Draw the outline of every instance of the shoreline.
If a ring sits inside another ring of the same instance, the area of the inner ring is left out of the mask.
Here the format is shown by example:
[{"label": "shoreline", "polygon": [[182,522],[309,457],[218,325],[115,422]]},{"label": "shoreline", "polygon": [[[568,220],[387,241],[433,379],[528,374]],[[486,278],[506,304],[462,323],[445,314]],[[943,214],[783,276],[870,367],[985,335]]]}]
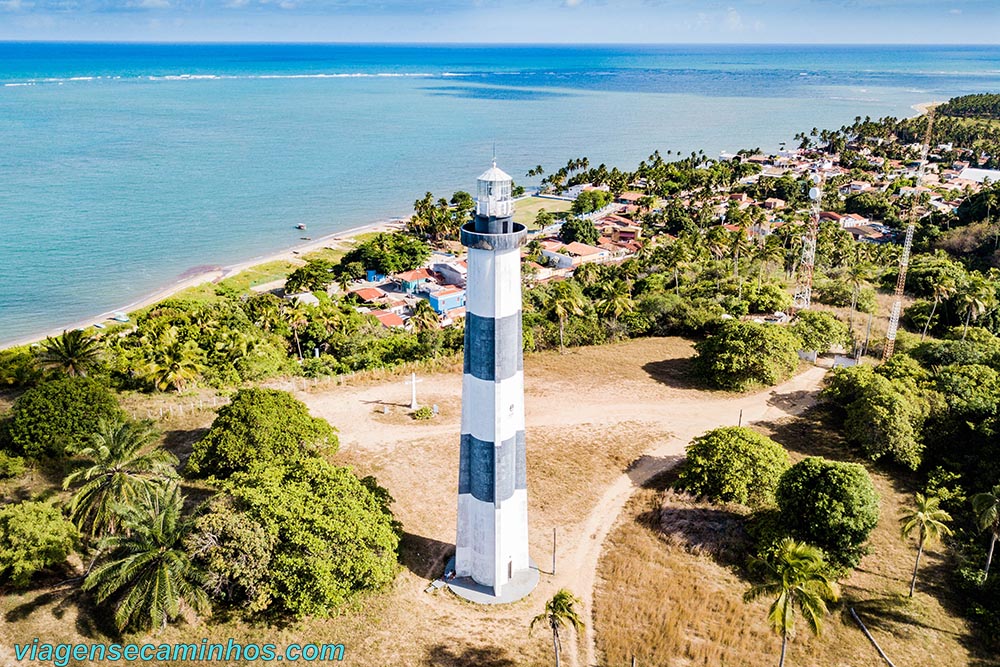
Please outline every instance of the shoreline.
[{"label": "shoreline", "polygon": [[[49,328],[41,332],[7,340],[0,340],[0,350],[34,344],[51,337],[59,336],[65,331],[91,328],[95,323],[107,321],[117,312],[129,313],[152,305],[186,290],[209,282],[216,283],[253,267],[275,261],[295,261],[300,255],[326,248],[330,243],[345,241],[362,234],[399,230],[406,218],[393,218],[382,220],[335,232],[264,255],[229,265],[209,267],[201,266],[188,268],[170,283],[120,307],[112,308],[90,317],[77,320],[67,324]],[[929,101],[910,105],[917,113],[909,118],[915,118],[925,114],[929,108],[944,103],[939,101]]]},{"label": "shoreline", "polygon": [[911,108],[918,112],[909,118],[916,118],[927,113],[930,108],[943,104],[945,103],[941,101],[930,101],[912,105]]},{"label": "shoreline", "polygon": [[190,288],[207,283],[217,283],[254,267],[275,261],[290,261],[301,260],[301,255],[323,249],[363,234],[400,230],[406,218],[394,218],[374,222],[332,233],[279,250],[267,255],[258,256],[244,261],[223,266],[207,267],[203,265],[187,269],[171,282],[125,305],[109,309],[98,314],[36,333],[8,340],[0,340],[0,350],[33,344],[60,335],[65,331],[91,328],[95,323],[108,321],[117,312],[129,313],[145,308]]}]

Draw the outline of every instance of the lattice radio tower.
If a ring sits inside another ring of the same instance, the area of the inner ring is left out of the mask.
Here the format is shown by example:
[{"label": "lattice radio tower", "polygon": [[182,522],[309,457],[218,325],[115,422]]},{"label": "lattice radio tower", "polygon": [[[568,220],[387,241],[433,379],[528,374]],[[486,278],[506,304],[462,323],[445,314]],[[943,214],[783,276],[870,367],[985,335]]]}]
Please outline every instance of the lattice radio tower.
[{"label": "lattice radio tower", "polygon": [[815,185],[810,190],[809,195],[812,202],[812,210],[807,230],[802,240],[802,252],[795,293],[793,300],[793,312],[810,309],[819,220],[822,196],[822,176],[817,172],[812,178]]},{"label": "lattice radio tower", "polygon": [[899,263],[899,270],[885,343],[883,348],[882,361],[888,360],[893,353],[894,347],[902,305],[902,300],[917,215],[917,203],[919,199],[918,189],[922,180],[927,162],[934,118],[934,109],[930,108],[927,113],[927,125],[922,145],[920,160],[903,248]]}]

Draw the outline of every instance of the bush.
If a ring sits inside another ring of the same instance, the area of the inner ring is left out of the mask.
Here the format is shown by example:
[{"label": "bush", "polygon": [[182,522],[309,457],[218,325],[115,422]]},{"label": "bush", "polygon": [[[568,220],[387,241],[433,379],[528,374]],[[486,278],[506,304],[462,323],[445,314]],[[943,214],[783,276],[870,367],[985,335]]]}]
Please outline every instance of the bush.
[{"label": "bush", "polygon": [[567,244],[574,242],[578,242],[586,244],[594,244],[598,241],[599,233],[592,221],[579,218],[569,218],[560,226],[559,237],[560,241]]},{"label": "bush", "polygon": [[879,499],[868,472],[858,464],[831,461],[816,457],[809,457],[792,466],[781,477],[775,494],[780,512],[781,522],[795,538],[822,548],[832,562],[843,567],[855,567],[865,552],[864,545],[870,533],[877,524],[879,515]]},{"label": "bush", "polygon": [[416,420],[429,420],[433,418],[434,414],[432,408],[429,406],[422,406],[416,410],[412,413],[412,417]]},{"label": "bush", "polygon": [[312,417],[306,406],[286,392],[255,388],[238,391],[230,404],[221,408],[207,435],[195,444],[185,471],[193,477],[214,477],[222,480],[235,473],[248,471],[258,466],[279,465],[322,450],[329,453],[335,452],[339,442],[334,429],[324,420]]},{"label": "bush", "polygon": [[372,269],[383,275],[389,275],[418,268],[430,257],[431,248],[427,243],[406,234],[398,233],[380,233],[350,250],[341,260],[337,270],[345,272],[355,278],[362,277],[366,269]]},{"label": "bush", "polygon": [[272,594],[269,573],[277,538],[251,517],[235,508],[232,496],[223,494],[213,499],[207,512],[199,516],[185,546],[195,564],[205,570],[207,591],[214,600],[253,613],[265,611],[272,602]]},{"label": "bush", "polygon": [[724,427],[710,431],[694,440],[687,448],[687,458],[679,475],[680,486],[691,493],[707,496],[717,501],[734,502],[754,507],[772,503],[776,486],[781,475],[789,466],[788,456],[783,447],[769,438],[745,427]]},{"label": "bush", "polygon": [[76,546],[79,532],[72,523],[63,517],[60,511],[50,503],[29,501],[7,505],[0,509],[0,581],[8,581],[16,588],[27,586],[34,574],[47,567],[63,563]]},{"label": "bush", "polygon": [[388,508],[393,499],[372,478],[358,479],[348,468],[336,467],[319,458],[309,458],[293,464],[259,467],[248,473],[237,473],[226,482],[225,490],[233,499],[234,507],[274,539],[274,546],[266,581],[266,594],[273,599],[272,610],[297,616],[316,615],[323,616],[361,591],[378,589],[392,581],[396,573],[399,528]]},{"label": "bush", "polygon": [[738,391],[745,390],[756,384],[771,386],[791,375],[798,365],[796,337],[781,327],[727,319],[719,328],[716,334],[696,345],[696,366],[710,384],[719,388]]},{"label": "bush", "polygon": [[850,340],[848,330],[846,325],[829,312],[804,310],[798,313],[794,322],[789,329],[800,339],[803,350],[814,350],[821,354],[827,352],[835,345],[850,345]]},{"label": "bush", "polygon": [[18,477],[25,473],[25,466],[23,458],[11,455],[1,450],[0,451],[0,479],[5,479]]},{"label": "bush", "polygon": [[751,286],[746,292],[745,296],[751,313],[771,313],[779,311],[787,311],[792,305],[792,296],[778,284],[767,283],[759,287]]},{"label": "bush", "polygon": [[14,404],[5,431],[10,451],[28,458],[60,458],[86,447],[101,421],[115,421],[125,417],[112,391],[89,377],[71,377],[43,383],[25,392]]},{"label": "bush", "polygon": [[861,388],[856,399],[846,407],[847,415],[844,427],[847,440],[863,449],[871,460],[876,461],[887,455],[899,463],[915,470],[921,461],[923,445],[918,438],[919,428],[926,416],[926,406],[914,396],[898,390],[892,381],[876,374],[867,385]]}]

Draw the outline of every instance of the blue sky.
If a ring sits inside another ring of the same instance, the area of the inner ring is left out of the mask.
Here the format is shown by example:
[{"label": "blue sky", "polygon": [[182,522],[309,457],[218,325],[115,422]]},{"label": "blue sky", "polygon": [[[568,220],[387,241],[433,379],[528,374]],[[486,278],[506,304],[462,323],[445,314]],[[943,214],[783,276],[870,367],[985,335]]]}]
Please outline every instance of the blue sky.
[{"label": "blue sky", "polygon": [[357,42],[696,43],[1000,43],[1000,0],[685,0],[58,0],[0,0],[0,40],[37,39],[120,41],[254,41]]}]

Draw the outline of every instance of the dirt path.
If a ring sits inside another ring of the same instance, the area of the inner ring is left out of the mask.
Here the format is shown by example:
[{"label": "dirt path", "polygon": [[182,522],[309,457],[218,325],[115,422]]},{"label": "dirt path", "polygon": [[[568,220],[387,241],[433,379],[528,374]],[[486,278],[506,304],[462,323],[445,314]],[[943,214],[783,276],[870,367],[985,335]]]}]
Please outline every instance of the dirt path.
[{"label": "dirt path", "polygon": [[[686,381],[692,346],[681,339],[643,339],[625,343],[573,350],[570,354],[531,355],[525,362],[526,419],[529,454],[530,548],[542,570],[548,570],[553,526],[559,531],[557,575],[544,574],[538,588],[527,600],[502,608],[485,609],[421,592],[454,541],[461,370],[422,376],[417,388],[420,405],[438,404],[440,415],[430,422],[415,422],[409,417],[410,389],[407,377],[395,376],[379,383],[332,387],[299,394],[313,412],[340,428],[340,458],[365,474],[375,474],[397,501],[393,509],[416,544],[420,544],[420,564],[400,580],[394,605],[406,622],[424,626],[423,635],[437,635],[460,645],[480,642],[486,627],[495,644],[523,640],[523,630],[548,597],[560,588],[566,587],[581,599],[587,629],[577,648],[564,641],[568,666],[597,665],[592,607],[598,562],[606,538],[636,487],[677,462],[691,439],[709,429],[740,422],[773,420],[800,412],[811,403],[826,369],[810,368],[778,387],[745,396],[695,390]],[[538,638],[532,654],[510,655],[517,664],[536,664],[545,647]],[[392,624],[373,633],[373,645],[392,640]]]},{"label": "dirt path", "polygon": [[[572,586],[578,592],[588,616],[592,619],[593,599],[598,563],[605,540],[634,489],[677,463],[691,439],[715,427],[737,424],[742,413],[742,424],[773,420],[800,413],[814,403],[815,395],[826,369],[814,367],[771,390],[744,397],[676,404],[663,421],[663,426],[671,429],[672,436],[666,444],[645,454],[627,473],[623,474],[606,490],[586,521],[584,529],[569,549],[563,565],[558,566],[557,586]],[[595,623],[589,622],[585,630],[586,665],[597,666]]]}]

